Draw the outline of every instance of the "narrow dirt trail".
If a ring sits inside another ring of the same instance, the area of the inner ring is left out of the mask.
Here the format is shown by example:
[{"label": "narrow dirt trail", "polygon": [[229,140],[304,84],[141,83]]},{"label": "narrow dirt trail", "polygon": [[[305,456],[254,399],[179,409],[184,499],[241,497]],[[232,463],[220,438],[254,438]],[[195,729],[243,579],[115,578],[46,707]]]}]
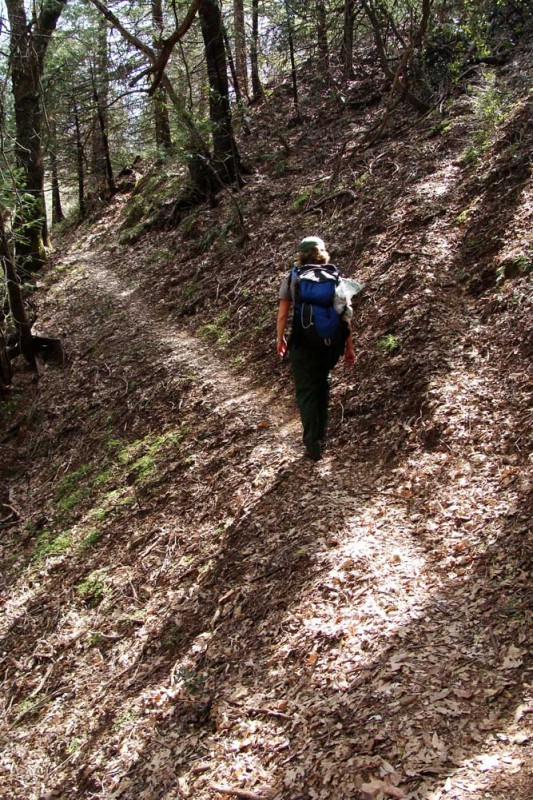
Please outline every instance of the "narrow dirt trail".
[{"label": "narrow dirt trail", "polygon": [[[64,372],[45,371],[35,408],[45,422],[24,492],[34,493],[48,510],[55,484],[39,477],[47,458],[52,476],[64,479],[82,462],[95,498],[61,518],[71,545],[15,576],[1,628],[6,712],[0,722],[8,796],[154,800],[215,800],[217,786],[277,800],[353,800],[366,784],[370,797],[431,798],[473,796],[507,800],[506,769],[520,769],[516,711],[503,683],[520,658],[520,646],[497,643],[491,626],[498,585],[487,579],[486,565],[470,556],[471,541],[483,535],[477,510],[466,519],[472,488],[462,456],[430,451],[398,463],[370,459],[363,445],[334,449],[316,466],[301,458],[299,421],[287,393],[280,396],[224,365],[224,356],[158,313],[135,284],[134,271],[118,257],[108,234],[113,217],[94,225],[91,235],[60,255],[65,270],[43,302],[43,324],[61,320],[67,325],[72,357]],[[172,434],[178,443],[144,485],[140,478],[141,462],[162,432]],[[508,532],[504,504],[481,520],[495,540]],[[496,770],[480,783],[478,768],[482,758],[495,759]],[[491,489],[474,485],[480,501]],[[96,585],[101,594],[82,594]]]}]

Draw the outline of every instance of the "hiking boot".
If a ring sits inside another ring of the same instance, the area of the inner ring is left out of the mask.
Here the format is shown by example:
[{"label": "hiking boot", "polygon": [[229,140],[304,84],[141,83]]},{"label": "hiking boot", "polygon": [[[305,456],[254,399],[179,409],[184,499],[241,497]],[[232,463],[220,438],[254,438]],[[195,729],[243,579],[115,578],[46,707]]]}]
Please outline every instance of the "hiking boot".
[{"label": "hiking boot", "polygon": [[305,447],[305,453],[306,457],[315,462],[320,461],[322,456],[321,452],[321,448],[319,444],[314,447]]}]

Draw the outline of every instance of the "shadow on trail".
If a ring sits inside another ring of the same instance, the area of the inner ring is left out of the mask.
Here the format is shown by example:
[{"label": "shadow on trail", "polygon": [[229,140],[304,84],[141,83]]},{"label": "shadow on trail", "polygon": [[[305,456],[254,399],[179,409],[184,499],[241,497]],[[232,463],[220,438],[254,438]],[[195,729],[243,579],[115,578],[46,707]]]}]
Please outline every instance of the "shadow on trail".
[{"label": "shadow on trail", "polygon": [[[527,569],[528,557],[524,539],[531,498],[523,496],[512,519],[505,520],[483,554],[433,589],[429,582],[426,598],[411,597],[411,610],[384,636],[361,645],[356,632],[338,628],[333,635],[304,635],[288,650],[286,632],[309,624],[326,628],[341,616],[363,625],[369,599],[382,607],[379,582],[371,570],[365,575],[360,571],[350,579],[366,583],[365,594],[352,600],[349,586],[332,587],[329,559],[315,560],[321,535],[312,528],[313,517],[308,506],[301,504],[297,531],[285,508],[294,502],[294,482],[301,478],[298,464],[289,475],[228,532],[211,571],[194,582],[194,593],[169,609],[143,656],[158,663],[144,680],[140,675],[121,686],[121,708],[133,710],[142,731],[134,763],[113,788],[119,797],[162,798],[169,792],[183,792],[185,797],[210,796],[208,786],[218,781],[209,766],[209,758],[219,759],[221,747],[234,785],[251,790],[259,783],[269,786],[275,798],[354,797],[359,781],[378,774],[384,761],[394,765],[404,785],[415,791],[425,785],[442,786],[447,777],[461,772],[511,727],[527,665],[506,670],[503,664],[510,642],[519,647],[525,617],[527,582],[510,610],[502,601],[507,581]],[[106,796],[112,790],[105,776],[94,773],[86,781],[56,785],[54,791],[72,796]],[[113,718],[113,706],[100,696],[100,724],[83,750],[83,765],[92,764],[91,751]],[[331,593],[330,611],[315,620],[301,600],[313,585],[313,591]],[[249,753],[247,779],[239,778],[239,752],[230,743],[245,738],[247,729],[256,731],[257,743],[244,746]],[[358,538],[339,513],[325,514],[325,522],[343,544]],[[328,507],[333,495],[316,473],[308,473],[305,480],[317,503]],[[177,779],[188,774],[193,760],[203,765],[186,792]],[[383,548],[401,545],[393,526],[384,532]],[[258,704],[275,712],[281,700],[284,713],[264,723]],[[334,784],[349,772],[354,774],[354,783],[337,792]],[[509,781],[503,781],[493,800],[508,800]],[[336,652],[345,648],[345,670],[339,670]],[[121,734],[125,742],[136,733],[134,723]],[[361,516],[372,504],[373,497],[359,503]],[[172,645],[165,637],[172,629]]]},{"label": "shadow on trail", "polygon": [[[356,628],[369,618],[368,600],[383,611],[379,579],[368,560],[355,563],[347,580],[365,588],[362,595],[331,581],[327,539],[356,546],[379,494],[358,495],[359,485],[341,458],[334,457],[330,477],[297,460],[255,496],[246,512],[217,534],[201,563],[168,570],[166,602],[152,607],[140,588],[149,579],[152,563],[165,561],[166,551],[146,563],[133,590],[154,614],[150,624],[102,648],[105,664],[118,663],[120,645],[131,644],[136,654],[123,670],[117,669],[95,698],[89,698],[85,685],[76,689],[82,702],[91,701],[94,713],[75,768],[76,776],[54,786],[65,797],[109,796],[110,779],[105,768],[93,771],[97,756],[112,766],[120,745],[137,736],[135,760],[114,788],[125,797],[163,798],[166,792],[182,792],[176,780],[186,774],[202,743],[202,759],[208,760],[226,738],[226,762],[234,763],[229,739],[257,713],[234,705],[226,728],[219,722],[220,706],[240,692],[285,701],[284,714],[264,730],[289,741],[288,749],[276,740],[279,750],[258,747],[252,758],[280,799],[317,798],[317,792],[335,792],[335,778],[350,770],[364,778],[380,769],[381,758],[409,771],[409,784],[421,785],[428,773],[438,773],[434,787],[493,742],[491,736],[511,723],[521,666],[501,685],[503,650],[495,638],[503,621],[508,630],[504,640],[516,642],[523,619],[523,594],[512,604],[513,614],[499,611],[507,580],[527,569],[523,530],[530,500],[523,490],[511,519],[494,518],[497,530],[484,553],[466,561],[451,578],[434,565],[436,589],[429,574],[424,597],[409,597],[409,611],[398,616],[394,629],[363,644]],[[449,331],[449,310],[462,301],[451,291],[421,307],[409,330],[414,354],[399,354],[383,387],[364,381],[352,394],[346,416],[350,428],[358,416],[363,420],[359,430],[339,430],[344,452],[368,461],[368,474],[381,462],[384,440],[391,443],[392,462],[403,462],[404,424],[412,425],[424,409],[434,375],[448,369],[448,352],[467,329],[470,320],[458,317],[458,330]],[[238,490],[224,485],[225,464],[216,462],[216,446],[212,458],[194,479],[201,485],[198,506],[205,502],[203,513],[222,513],[238,503]],[[70,559],[68,591],[73,592],[82,562],[87,572],[102,564],[135,565],[137,550],[124,551],[130,532],[125,514],[121,535],[87,558]],[[34,644],[42,630],[51,635],[60,620],[49,612],[59,606],[41,599],[54,592],[54,574],[42,582],[33,606],[25,606],[8,636],[23,634],[30,615]],[[326,593],[328,611],[318,612],[331,635],[304,631],[314,612],[304,600],[312,591]],[[424,535],[417,534],[401,499],[390,500],[403,509],[399,523],[412,540],[407,548],[424,560]],[[459,267],[470,254],[468,237],[490,221],[483,211],[471,222],[452,266]],[[117,725],[109,751],[99,752],[100,742],[121,711],[133,713],[132,724]],[[405,546],[393,518],[384,527],[383,549]],[[181,518],[178,500],[170,508],[181,536],[180,555],[187,555],[187,519]],[[350,668],[341,673],[343,685],[335,685],[334,650],[345,647]],[[155,502],[147,507],[148,525],[156,526],[170,507]],[[143,352],[159,352],[158,331],[143,332]],[[510,194],[516,206],[527,175],[518,169]],[[487,707],[486,728],[478,729],[472,705]],[[209,792],[209,781],[200,774],[188,793]],[[299,649],[286,649],[288,629],[299,631]],[[446,752],[423,737],[430,727],[444,743]],[[509,164],[505,154],[485,190],[498,186],[498,168]],[[249,470],[243,479],[252,485],[257,464],[245,460]],[[355,632],[341,626],[338,617],[353,617]],[[296,784],[289,784],[294,764],[302,770]],[[407,267],[402,279],[404,294],[411,289]],[[134,311],[124,312],[128,330],[133,327]],[[206,420],[213,412],[214,402],[200,409]],[[217,421],[223,438],[227,421],[222,413]],[[241,445],[254,446],[252,428]],[[431,349],[417,351],[417,342],[432,342]],[[427,443],[430,449],[438,446],[439,431]],[[436,478],[428,489],[438,496],[440,487]],[[338,477],[344,482],[345,495],[339,500]],[[471,697],[454,695],[466,685]],[[234,457],[247,456],[245,449],[235,449]],[[451,693],[438,700],[430,699],[448,689]],[[409,579],[399,576],[398,592]],[[492,255],[495,239],[482,257]],[[84,436],[71,442],[75,452]],[[502,227],[512,218],[508,208]],[[102,294],[94,291],[95,307]],[[355,782],[346,797],[354,797]]]},{"label": "shadow on trail", "polygon": [[[439,217],[409,233],[410,219],[404,218],[402,232],[405,250],[388,252],[374,274],[369,279],[372,295],[362,303],[359,317],[354,317],[355,341],[361,345],[356,369],[363,375],[353,388],[344,392],[342,416],[351,428],[350,434],[341,431],[341,442],[347,446],[351,438],[370,452],[389,450],[387,461],[394,462],[406,443],[432,450],[440,446],[446,422],[433,420],[435,381],[443,381],[464,359],[462,352],[468,347],[484,347],[474,329],[477,322],[483,321],[483,309],[474,308],[473,298],[496,289],[497,257],[523,200],[523,193],[531,178],[531,104],[529,100],[509,120],[495,148],[495,159],[486,177],[479,179],[476,174],[462,187],[463,203],[468,208],[476,198],[475,206],[464,228],[448,223],[442,229]],[[506,359],[515,343],[506,330],[497,358],[502,381],[506,381],[508,370]],[[438,202],[455,204],[458,183],[463,177],[460,171],[455,180]],[[432,249],[441,241],[447,241],[449,253],[445,257]],[[458,277],[465,283],[466,291],[457,285]],[[473,361],[468,369],[477,370]]]},{"label": "shadow on trail", "polygon": [[515,213],[523,201],[523,191],[532,177],[531,154],[533,147],[533,134],[531,124],[533,112],[533,100],[523,103],[516,113],[509,119],[495,149],[495,157],[488,173],[481,181],[475,176],[465,187],[466,203],[472,203],[472,196],[476,197],[476,208],[468,218],[462,239],[462,244],[454,260],[454,266],[458,274],[468,281],[468,291],[475,296],[496,285],[497,273],[495,258],[501,250],[506,233],[510,229]]}]

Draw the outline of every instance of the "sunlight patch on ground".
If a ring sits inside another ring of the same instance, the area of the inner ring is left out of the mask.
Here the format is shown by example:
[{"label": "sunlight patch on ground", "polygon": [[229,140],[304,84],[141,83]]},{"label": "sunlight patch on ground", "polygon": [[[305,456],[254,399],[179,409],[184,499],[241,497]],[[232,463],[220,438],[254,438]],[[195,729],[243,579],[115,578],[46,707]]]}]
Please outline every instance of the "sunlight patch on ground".
[{"label": "sunlight patch on ground", "polygon": [[390,634],[400,625],[408,623],[428,601],[435,590],[434,580],[428,582],[424,574],[426,559],[412,534],[412,526],[407,522],[402,523],[398,510],[388,518],[377,496],[375,508],[371,503],[346,519],[344,531],[330,540],[330,547],[335,544],[335,559],[340,565],[324,573],[321,583],[324,599],[313,611],[307,607],[295,608],[292,612],[293,617],[301,620],[302,630],[312,634],[321,633],[327,636],[341,636],[346,657],[355,645],[352,655],[361,659],[360,642],[374,627],[376,619],[380,620]]},{"label": "sunlight patch on ground", "polygon": [[447,164],[429,177],[424,179],[413,186],[414,193],[423,198],[431,199],[432,198],[439,198],[448,193],[459,179],[461,172],[460,167],[453,164]]},{"label": "sunlight patch on ground", "polygon": [[[215,405],[210,408],[209,414],[234,415],[245,422],[275,429],[268,447],[263,446],[262,455],[268,456],[268,451],[274,453],[279,449],[277,439],[285,439],[297,432],[296,411],[286,423],[280,425],[280,421],[287,417],[287,411],[277,404],[273,391],[267,391],[251,386],[251,381],[242,375],[235,376],[225,368],[215,350],[177,326],[155,319],[144,302],[137,300],[114,274],[97,263],[87,264],[91,277],[110,298],[128,296],[128,313],[136,323],[142,323],[153,338],[157,338],[162,351],[168,353],[166,357],[175,361],[180,376],[193,375],[192,380],[203,388],[212,403],[215,398]],[[291,459],[297,458],[300,453],[296,435],[293,444],[288,447]]]}]

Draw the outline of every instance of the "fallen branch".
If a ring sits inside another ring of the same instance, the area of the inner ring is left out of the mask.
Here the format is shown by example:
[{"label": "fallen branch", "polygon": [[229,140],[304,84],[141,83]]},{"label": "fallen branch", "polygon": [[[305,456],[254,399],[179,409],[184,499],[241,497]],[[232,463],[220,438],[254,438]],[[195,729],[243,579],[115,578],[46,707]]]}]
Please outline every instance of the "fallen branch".
[{"label": "fallen branch", "polygon": [[337,201],[343,199],[344,201],[342,206],[343,208],[356,202],[357,196],[353,190],[347,189],[343,189],[326,196],[317,201],[307,209],[305,213],[311,213],[320,208],[327,203],[331,201]]},{"label": "fallen branch", "polygon": [[263,707],[246,707],[246,711],[249,713],[263,714],[269,716],[290,720],[292,719],[292,717],[282,712],[276,710]]},{"label": "fallen branch", "polygon": [[15,521],[20,519],[21,515],[19,511],[12,505],[8,503],[0,503],[0,509],[6,509],[11,513],[0,521],[0,525],[8,521]]}]

